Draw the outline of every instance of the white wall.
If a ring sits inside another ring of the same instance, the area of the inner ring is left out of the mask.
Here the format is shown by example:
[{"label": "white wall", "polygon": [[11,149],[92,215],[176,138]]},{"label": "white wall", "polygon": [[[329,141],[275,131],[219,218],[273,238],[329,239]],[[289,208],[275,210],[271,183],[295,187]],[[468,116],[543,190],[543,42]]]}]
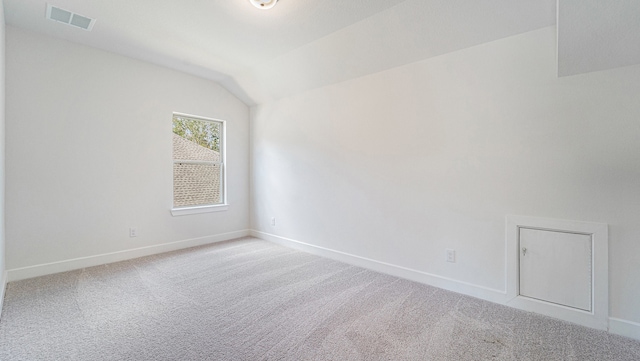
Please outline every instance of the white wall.
[{"label": "white wall", "polygon": [[4,210],[5,200],[5,111],[5,34],[4,5],[3,0],[0,0],[0,314],[1,316],[6,280],[5,231],[5,214]]},{"label": "white wall", "polygon": [[[227,234],[248,229],[248,154],[249,108],[214,82],[92,48],[26,32],[9,26],[7,32],[6,212],[7,269],[14,269],[203,237]],[[170,216],[172,201],[172,157],[171,118],[174,111],[227,120],[228,211],[177,217]],[[128,238],[128,227],[138,227],[138,238]]]},{"label": "white wall", "polygon": [[[640,277],[640,240],[640,66],[563,78],[556,77],[555,28],[545,28],[282,99],[252,109],[252,228],[263,232],[443,277],[497,291],[505,291],[505,215],[512,214],[609,223],[610,227],[610,316],[640,323]],[[445,248],[457,250],[457,263],[445,263]],[[270,225],[270,217],[276,217],[276,227]]]}]

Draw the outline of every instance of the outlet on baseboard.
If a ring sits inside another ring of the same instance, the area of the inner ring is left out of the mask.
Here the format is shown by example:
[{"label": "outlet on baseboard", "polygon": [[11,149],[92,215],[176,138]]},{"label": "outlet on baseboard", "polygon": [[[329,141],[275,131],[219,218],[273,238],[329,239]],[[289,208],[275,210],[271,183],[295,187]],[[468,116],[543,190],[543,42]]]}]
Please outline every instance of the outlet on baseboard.
[{"label": "outlet on baseboard", "polygon": [[131,227],[129,230],[129,236],[132,237],[137,237],[138,233],[138,231],[136,227]]},{"label": "outlet on baseboard", "polygon": [[446,261],[449,262],[454,263],[456,262],[455,251],[456,250],[450,249],[446,249]]}]

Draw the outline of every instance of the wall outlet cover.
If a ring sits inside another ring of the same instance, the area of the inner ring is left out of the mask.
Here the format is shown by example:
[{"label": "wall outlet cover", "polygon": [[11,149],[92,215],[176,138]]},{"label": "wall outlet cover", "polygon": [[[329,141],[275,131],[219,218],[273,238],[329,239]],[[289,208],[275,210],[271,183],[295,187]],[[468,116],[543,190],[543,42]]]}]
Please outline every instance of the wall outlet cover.
[{"label": "wall outlet cover", "polygon": [[451,249],[447,249],[446,252],[446,261],[448,262],[455,263],[456,261],[455,254],[455,250]]}]

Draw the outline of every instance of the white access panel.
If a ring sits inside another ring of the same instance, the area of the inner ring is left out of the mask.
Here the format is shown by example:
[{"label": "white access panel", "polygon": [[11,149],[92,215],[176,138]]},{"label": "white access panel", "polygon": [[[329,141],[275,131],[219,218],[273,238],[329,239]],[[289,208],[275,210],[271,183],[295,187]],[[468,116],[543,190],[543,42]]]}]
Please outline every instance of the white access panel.
[{"label": "white access panel", "polygon": [[519,227],[519,294],[522,296],[592,312],[592,235],[576,233]]}]

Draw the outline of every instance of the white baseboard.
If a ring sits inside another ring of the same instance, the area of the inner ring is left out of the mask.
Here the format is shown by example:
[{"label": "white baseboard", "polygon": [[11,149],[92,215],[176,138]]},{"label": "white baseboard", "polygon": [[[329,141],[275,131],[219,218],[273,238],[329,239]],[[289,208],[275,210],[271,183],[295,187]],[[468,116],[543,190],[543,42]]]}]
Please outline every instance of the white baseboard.
[{"label": "white baseboard", "polygon": [[[291,248],[365,268],[375,271],[418,282],[500,304],[507,305],[508,300],[506,291],[493,289],[432,274],[382,262],[342,252],[318,246],[251,229],[250,234],[255,237]],[[615,334],[638,340],[640,340],[640,323],[614,318],[609,318],[609,332]]]},{"label": "white baseboard", "polygon": [[609,320],[609,331],[610,333],[619,335],[638,340],[640,340],[640,323],[625,320],[611,317]]},{"label": "white baseboard", "polygon": [[48,263],[8,270],[6,280],[8,282],[74,270],[137,258],[187,248],[249,236],[250,230],[242,230],[233,232],[179,241],[115,252]]},{"label": "white baseboard", "polygon": [[[402,278],[501,304],[506,304],[506,292],[419,271],[317,246],[267,233],[254,230],[243,230],[234,232],[209,236],[116,252],[49,263],[8,270],[0,274],[0,316],[1,318],[5,291],[8,282],[116,262],[157,254],[249,236],[249,235],[291,248],[365,268]],[[609,321],[609,332],[630,338],[640,340],[640,323],[625,320],[611,317]]]},{"label": "white baseboard", "polygon": [[8,280],[7,271],[5,271],[0,274],[0,302],[0,319],[1,321],[2,314],[4,297]]},{"label": "white baseboard", "polygon": [[494,289],[469,283],[400,266],[386,263],[330,249],[259,231],[251,230],[251,235],[255,237],[291,248],[350,264],[369,269],[374,271],[425,284],[467,295],[496,303],[504,304],[506,300],[506,291]]}]

